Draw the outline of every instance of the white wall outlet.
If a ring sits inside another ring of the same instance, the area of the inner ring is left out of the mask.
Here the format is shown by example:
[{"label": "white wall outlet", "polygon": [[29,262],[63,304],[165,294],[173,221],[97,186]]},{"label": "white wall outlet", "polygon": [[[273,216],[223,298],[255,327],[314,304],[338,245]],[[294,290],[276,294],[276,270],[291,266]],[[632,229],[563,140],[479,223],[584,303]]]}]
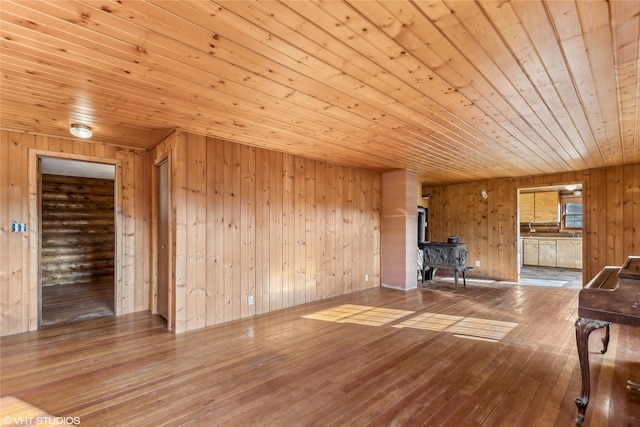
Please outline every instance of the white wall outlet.
[{"label": "white wall outlet", "polygon": [[478,260],[476,260],[475,265],[476,267],[480,267],[480,261]]},{"label": "white wall outlet", "polygon": [[368,274],[365,274],[364,279],[365,282],[368,282]]},{"label": "white wall outlet", "polygon": [[248,305],[253,305],[254,303],[254,299],[253,295],[249,295],[248,298]]}]

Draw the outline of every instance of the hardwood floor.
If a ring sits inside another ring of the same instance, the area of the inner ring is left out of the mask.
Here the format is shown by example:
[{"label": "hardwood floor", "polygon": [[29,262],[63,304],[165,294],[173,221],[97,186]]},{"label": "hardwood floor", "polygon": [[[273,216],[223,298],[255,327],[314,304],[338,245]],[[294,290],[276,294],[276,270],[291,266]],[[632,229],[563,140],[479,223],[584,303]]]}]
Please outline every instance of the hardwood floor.
[{"label": "hardwood floor", "polygon": [[45,326],[62,323],[79,321],[99,317],[109,317],[114,315],[114,281],[112,277],[84,284],[67,284],[51,286],[43,286],[42,291],[42,314],[39,326]]},{"label": "hardwood floor", "polygon": [[520,283],[526,285],[545,286],[571,288],[578,289],[582,288],[582,270],[557,267],[531,266],[521,266]]},{"label": "hardwood floor", "polygon": [[[580,391],[580,377],[573,325],[576,319],[578,290],[518,285],[469,279],[466,288],[454,289],[451,281],[442,279],[408,292],[379,288],[178,335],[166,331],[164,319],[146,312],[48,327],[35,332],[1,338],[1,395],[12,395],[56,416],[77,417],[84,426],[388,426],[573,426],[577,410],[574,401]],[[609,350],[604,356],[599,353],[600,330],[591,335],[592,392],[584,427],[640,426],[640,395],[626,390],[626,379],[640,380],[640,332],[633,328],[613,325]],[[445,319],[449,324],[409,324],[418,316]],[[463,320],[477,325],[475,331],[458,328]],[[504,325],[511,325],[502,336],[488,335]],[[326,309],[339,314],[332,319],[320,320]],[[340,314],[347,304],[358,313]],[[372,311],[374,307],[389,309]]]}]

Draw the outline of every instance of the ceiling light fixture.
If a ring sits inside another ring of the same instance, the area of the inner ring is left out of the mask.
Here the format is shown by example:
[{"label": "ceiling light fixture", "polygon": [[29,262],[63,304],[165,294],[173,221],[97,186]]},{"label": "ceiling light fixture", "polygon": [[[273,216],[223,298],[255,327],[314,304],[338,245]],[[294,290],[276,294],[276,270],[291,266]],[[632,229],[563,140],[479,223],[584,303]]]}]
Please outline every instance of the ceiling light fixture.
[{"label": "ceiling light fixture", "polygon": [[70,133],[76,137],[84,139],[90,138],[93,134],[91,127],[81,124],[71,124],[70,129]]}]

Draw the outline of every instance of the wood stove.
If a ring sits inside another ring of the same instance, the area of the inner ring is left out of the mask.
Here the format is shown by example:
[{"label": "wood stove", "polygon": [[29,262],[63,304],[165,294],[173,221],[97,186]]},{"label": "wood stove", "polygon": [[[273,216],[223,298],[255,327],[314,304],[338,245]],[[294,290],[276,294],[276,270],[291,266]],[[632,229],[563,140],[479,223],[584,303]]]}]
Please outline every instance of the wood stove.
[{"label": "wood stove", "polygon": [[456,290],[458,286],[458,272],[462,272],[464,284],[466,288],[466,271],[472,269],[466,266],[467,260],[467,243],[460,243],[458,237],[450,237],[448,242],[425,242],[419,243],[419,247],[422,252],[423,257],[422,262],[422,280],[424,283],[425,277],[431,281],[437,268],[453,269]]}]

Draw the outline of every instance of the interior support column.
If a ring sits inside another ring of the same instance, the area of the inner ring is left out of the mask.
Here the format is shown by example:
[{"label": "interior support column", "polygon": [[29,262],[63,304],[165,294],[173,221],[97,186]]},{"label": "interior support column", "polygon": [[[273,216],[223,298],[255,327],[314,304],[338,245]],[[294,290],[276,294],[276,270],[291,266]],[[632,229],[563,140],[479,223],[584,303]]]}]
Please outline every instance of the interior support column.
[{"label": "interior support column", "polygon": [[417,195],[417,176],[415,172],[403,170],[398,170],[382,174],[382,237],[381,242],[382,286],[406,290],[417,288]]}]

